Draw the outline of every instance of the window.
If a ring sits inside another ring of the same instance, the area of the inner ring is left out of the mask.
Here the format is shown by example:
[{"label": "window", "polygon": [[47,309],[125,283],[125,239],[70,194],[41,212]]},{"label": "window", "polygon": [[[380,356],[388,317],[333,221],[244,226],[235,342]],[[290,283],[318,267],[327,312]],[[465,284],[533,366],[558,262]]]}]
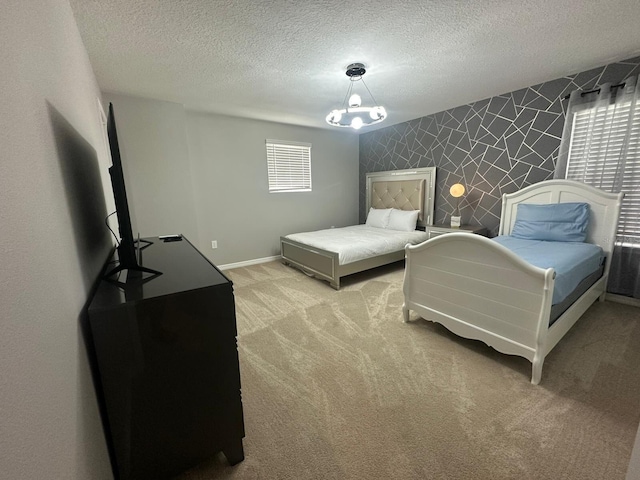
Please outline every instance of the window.
[{"label": "window", "polygon": [[619,241],[640,245],[640,108],[632,108],[632,101],[601,108],[595,107],[576,112],[574,116],[569,154],[566,173],[566,178],[580,181],[607,191],[621,191],[625,193],[620,214],[618,230]]},{"label": "window", "polygon": [[269,192],[304,192],[312,190],[311,175],[311,144],[267,139],[266,144],[268,174]]}]

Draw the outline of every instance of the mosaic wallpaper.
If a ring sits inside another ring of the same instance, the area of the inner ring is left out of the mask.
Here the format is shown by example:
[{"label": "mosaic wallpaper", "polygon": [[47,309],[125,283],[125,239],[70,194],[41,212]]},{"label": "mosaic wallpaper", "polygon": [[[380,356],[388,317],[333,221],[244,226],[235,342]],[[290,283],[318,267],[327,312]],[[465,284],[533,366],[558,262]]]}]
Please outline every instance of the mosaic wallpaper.
[{"label": "mosaic wallpaper", "polygon": [[455,206],[448,192],[453,183],[462,183],[467,190],[460,204],[462,223],[479,224],[488,228],[493,236],[498,232],[502,193],[511,193],[531,184],[552,178],[558,153],[565,118],[564,109],[568,101],[562,98],[575,89],[588,90],[607,82],[618,83],[627,77],[640,74],[640,57],[630,59],[572,75],[402,123],[361,135],[359,163],[360,179],[360,222],[365,221],[365,175],[369,172],[437,166],[436,178],[435,221],[439,223],[447,222]]}]

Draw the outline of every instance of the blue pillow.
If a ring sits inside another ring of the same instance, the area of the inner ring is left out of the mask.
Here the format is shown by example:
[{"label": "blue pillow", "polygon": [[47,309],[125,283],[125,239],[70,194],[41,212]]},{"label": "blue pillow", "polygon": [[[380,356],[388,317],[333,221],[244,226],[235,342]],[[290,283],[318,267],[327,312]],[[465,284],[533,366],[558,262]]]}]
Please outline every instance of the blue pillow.
[{"label": "blue pillow", "polygon": [[519,204],[517,208],[516,219],[511,235],[517,238],[533,240],[538,240],[572,242],[585,242],[589,218],[589,203],[558,203],[556,204]]}]

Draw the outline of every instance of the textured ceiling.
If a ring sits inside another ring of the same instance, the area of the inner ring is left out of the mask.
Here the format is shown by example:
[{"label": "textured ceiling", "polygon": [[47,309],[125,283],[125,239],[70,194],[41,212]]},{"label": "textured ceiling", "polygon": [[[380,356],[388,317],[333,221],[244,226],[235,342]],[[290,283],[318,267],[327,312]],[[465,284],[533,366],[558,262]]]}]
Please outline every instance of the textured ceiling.
[{"label": "textured ceiling", "polygon": [[[352,61],[364,62],[368,69],[364,79],[378,102],[386,107],[389,119],[374,127],[362,128],[362,133],[602,65],[640,55],[640,0],[438,0],[353,0],[349,2],[335,0],[70,0],[101,90],[183,103],[188,109],[330,129],[323,119],[331,109],[341,107],[349,82],[344,69]],[[366,105],[369,96],[360,92]]]}]

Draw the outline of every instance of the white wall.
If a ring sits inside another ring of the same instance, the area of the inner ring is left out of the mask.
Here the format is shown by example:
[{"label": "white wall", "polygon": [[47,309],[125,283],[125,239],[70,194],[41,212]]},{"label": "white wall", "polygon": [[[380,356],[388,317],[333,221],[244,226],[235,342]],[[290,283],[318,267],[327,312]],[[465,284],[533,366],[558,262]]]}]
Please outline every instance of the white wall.
[{"label": "white wall", "polygon": [[[289,233],[358,223],[358,136],[354,134],[187,111],[179,104],[110,93],[104,93],[104,103],[113,102],[127,185],[127,191],[134,230],[145,237],[171,233],[182,233],[216,264],[223,265],[279,255],[279,237]],[[267,138],[311,143],[313,192],[268,194],[265,142]],[[211,249],[211,240],[218,241],[218,250]]]},{"label": "white wall", "polygon": [[79,317],[90,290],[113,244],[103,224],[106,209],[103,187],[108,184],[106,152],[97,110],[98,87],[78,32],[70,6],[66,0],[4,0],[0,5],[0,177],[0,306],[0,477],[10,479],[89,479],[112,478],[95,396],[79,324]]}]

